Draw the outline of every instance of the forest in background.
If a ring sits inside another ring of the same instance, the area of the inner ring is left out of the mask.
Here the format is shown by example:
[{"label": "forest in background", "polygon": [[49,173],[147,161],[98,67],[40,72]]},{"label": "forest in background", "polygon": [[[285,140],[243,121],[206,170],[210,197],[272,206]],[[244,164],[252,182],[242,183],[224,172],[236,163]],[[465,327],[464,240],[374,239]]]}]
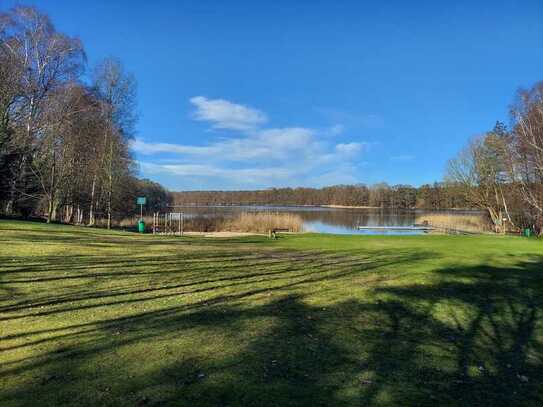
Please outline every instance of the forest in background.
[{"label": "forest in background", "polygon": [[351,206],[386,208],[393,208],[410,209],[414,208],[435,209],[443,209],[448,208],[465,209],[471,207],[470,201],[466,200],[462,190],[439,182],[432,185],[424,185],[418,188],[407,185],[388,186],[385,182],[371,186],[361,185],[340,185],[321,188],[273,188],[264,190],[246,191],[194,191],[172,192],[172,199],[175,205],[316,205]]}]

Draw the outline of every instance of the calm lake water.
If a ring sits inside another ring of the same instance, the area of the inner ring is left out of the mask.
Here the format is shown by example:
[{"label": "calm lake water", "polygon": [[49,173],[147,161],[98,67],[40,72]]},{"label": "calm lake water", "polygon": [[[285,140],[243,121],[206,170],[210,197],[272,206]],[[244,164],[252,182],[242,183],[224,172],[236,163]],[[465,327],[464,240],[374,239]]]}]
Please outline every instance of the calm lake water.
[{"label": "calm lake water", "polygon": [[[305,231],[340,234],[377,234],[408,235],[424,234],[424,231],[405,231],[359,230],[357,226],[411,226],[415,224],[417,216],[435,212],[420,210],[404,210],[337,208],[301,206],[186,206],[176,207],[176,211],[182,211],[187,217],[198,216],[234,216],[242,212],[251,212],[276,213],[287,212],[299,215],[303,219]],[[456,210],[453,214],[459,214]]]}]

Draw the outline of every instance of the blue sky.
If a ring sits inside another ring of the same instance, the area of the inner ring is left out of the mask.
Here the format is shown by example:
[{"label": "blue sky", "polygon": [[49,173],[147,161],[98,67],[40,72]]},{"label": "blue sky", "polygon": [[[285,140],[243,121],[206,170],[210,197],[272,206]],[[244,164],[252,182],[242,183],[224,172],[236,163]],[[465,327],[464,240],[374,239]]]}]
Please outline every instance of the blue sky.
[{"label": "blue sky", "polygon": [[[285,1],[79,1],[48,0],[23,2],[36,5],[50,15],[59,30],[81,38],[86,48],[90,66],[104,56],[118,56],[137,79],[139,120],[133,151],[140,165],[141,175],[159,181],[172,190],[199,189],[251,189],[278,186],[320,186],[343,183],[373,183],[378,182],[419,184],[441,180],[446,163],[472,136],[491,128],[497,120],[508,121],[507,111],[516,90],[543,79],[543,2],[538,0],[510,1]],[[2,10],[22,2],[0,0]]]}]

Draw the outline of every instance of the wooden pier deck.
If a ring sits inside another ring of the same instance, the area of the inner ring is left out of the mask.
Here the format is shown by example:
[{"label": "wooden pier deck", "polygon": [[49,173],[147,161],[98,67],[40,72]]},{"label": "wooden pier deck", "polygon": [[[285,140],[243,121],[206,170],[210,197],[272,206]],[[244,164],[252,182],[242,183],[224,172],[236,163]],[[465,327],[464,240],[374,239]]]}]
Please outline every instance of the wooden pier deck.
[{"label": "wooden pier deck", "polygon": [[358,226],[359,231],[360,230],[379,230],[402,231],[430,231],[434,230],[434,228],[430,226]]}]

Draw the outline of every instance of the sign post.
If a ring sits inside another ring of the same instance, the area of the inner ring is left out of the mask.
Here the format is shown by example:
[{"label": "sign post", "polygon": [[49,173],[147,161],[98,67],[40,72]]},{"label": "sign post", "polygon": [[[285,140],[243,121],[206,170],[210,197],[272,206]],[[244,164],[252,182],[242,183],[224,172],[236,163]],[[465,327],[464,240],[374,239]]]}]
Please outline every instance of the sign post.
[{"label": "sign post", "polygon": [[145,231],[145,225],[143,219],[143,205],[147,204],[146,203],[146,197],[137,197],[137,204],[140,205],[140,219],[138,223],[138,230],[141,234],[142,233]]},{"label": "sign post", "polygon": [[140,205],[140,219],[144,218],[143,217],[143,205],[147,204],[146,203],[146,197],[137,197],[137,204]]}]

